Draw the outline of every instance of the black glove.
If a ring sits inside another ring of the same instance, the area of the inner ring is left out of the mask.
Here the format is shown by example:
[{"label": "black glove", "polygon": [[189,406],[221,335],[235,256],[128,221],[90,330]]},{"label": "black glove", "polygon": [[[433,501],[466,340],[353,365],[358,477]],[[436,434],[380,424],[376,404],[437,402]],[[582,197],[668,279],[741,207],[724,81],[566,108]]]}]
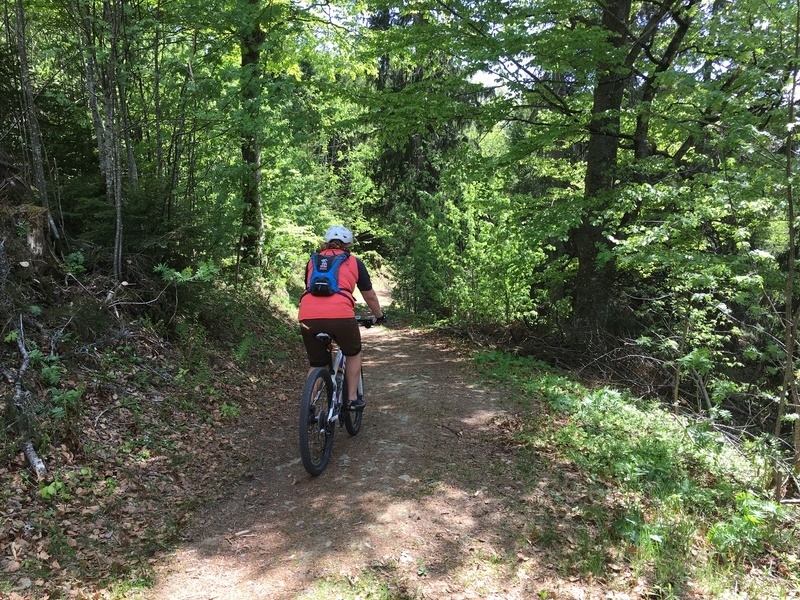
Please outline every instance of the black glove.
[{"label": "black glove", "polygon": [[372,325],[376,325],[387,322],[387,316],[384,312],[380,318],[374,317],[372,319]]}]

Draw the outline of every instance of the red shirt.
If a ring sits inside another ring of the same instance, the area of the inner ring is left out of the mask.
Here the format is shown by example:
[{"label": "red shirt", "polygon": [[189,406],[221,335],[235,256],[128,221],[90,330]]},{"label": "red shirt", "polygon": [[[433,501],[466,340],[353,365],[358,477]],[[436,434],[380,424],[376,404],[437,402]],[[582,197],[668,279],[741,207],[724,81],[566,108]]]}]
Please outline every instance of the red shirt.
[{"label": "red shirt", "polygon": [[[355,317],[353,293],[359,280],[358,260],[352,255],[340,265],[338,273],[338,282],[341,293],[336,293],[330,296],[315,296],[309,293],[304,293],[300,301],[298,316],[298,320],[316,319],[351,318]],[[320,251],[321,255],[333,256],[343,253],[343,250],[333,249],[329,249]],[[309,261],[306,271],[306,282],[312,269]]]}]

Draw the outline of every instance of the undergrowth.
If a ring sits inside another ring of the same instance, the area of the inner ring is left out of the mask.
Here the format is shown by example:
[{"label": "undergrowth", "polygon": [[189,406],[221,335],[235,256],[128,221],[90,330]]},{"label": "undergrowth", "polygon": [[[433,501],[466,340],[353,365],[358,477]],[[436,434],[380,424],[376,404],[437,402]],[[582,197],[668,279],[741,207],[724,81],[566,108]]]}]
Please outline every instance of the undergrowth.
[{"label": "undergrowth", "polygon": [[[93,597],[103,589],[103,597],[119,598],[152,582],[152,558],[174,547],[187,521],[200,504],[223,494],[227,481],[246,460],[231,449],[226,433],[238,420],[264,408],[261,381],[269,381],[276,393],[282,388],[276,365],[291,359],[299,347],[297,335],[283,312],[275,309],[261,289],[232,290],[202,281],[182,282],[175,294],[160,294],[159,303],[145,304],[146,291],[117,289],[116,304],[108,305],[106,289],[117,287],[114,282],[84,273],[74,274],[88,279],[59,290],[52,306],[41,302],[41,310],[23,316],[24,327],[7,327],[1,334],[10,365],[22,363],[22,352],[13,352],[22,345],[30,360],[21,380],[26,393],[18,398],[24,412],[6,408],[0,442],[4,454],[0,459],[0,538],[5,548],[0,560],[0,596],[40,598]],[[26,469],[15,419],[27,418],[26,431],[33,432],[36,450],[48,468],[42,482]],[[102,327],[94,317],[103,311]]]},{"label": "undergrowth", "polygon": [[[589,390],[569,376],[532,359],[494,351],[476,354],[476,362],[485,376],[516,391],[524,423],[514,429],[518,467],[534,487],[528,464],[536,455],[553,454],[598,489],[591,497],[603,499],[578,507],[583,521],[574,549],[563,550],[562,564],[576,565],[584,574],[611,579],[620,576],[620,560],[637,579],[645,578],[651,597],[682,598],[691,590],[703,589],[714,597],[735,592],[763,598],[788,598],[800,583],[800,566],[796,553],[797,513],[770,500],[762,478],[762,457],[745,452],[746,447],[716,432],[709,423],[670,413],[658,404],[641,400],[621,390],[604,387]],[[541,531],[546,527],[531,524],[531,529]]]}]

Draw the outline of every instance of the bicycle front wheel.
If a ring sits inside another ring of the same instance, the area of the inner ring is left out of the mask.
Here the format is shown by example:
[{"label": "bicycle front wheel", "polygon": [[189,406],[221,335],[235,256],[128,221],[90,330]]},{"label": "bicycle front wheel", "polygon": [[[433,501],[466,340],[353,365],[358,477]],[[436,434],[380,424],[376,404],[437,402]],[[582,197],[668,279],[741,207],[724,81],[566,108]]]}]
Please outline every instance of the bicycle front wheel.
[{"label": "bicycle front wheel", "polygon": [[304,387],[301,400],[299,423],[299,445],[302,462],[304,467],[309,474],[316,476],[322,473],[326,467],[331,455],[335,430],[335,422],[329,422],[328,417],[331,407],[333,386],[330,374],[326,368],[321,367],[314,370],[309,376]]},{"label": "bicycle front wheel", "polygon": [[[353,411],[349,410],[344,412],[344,422],[347,432],[352,436],[357,435],[361,429],[363,410]],[[363,370],[359,373],[358,396],[363,398]],[[346,381],[343,386],[345,395],[348,388]]]}]

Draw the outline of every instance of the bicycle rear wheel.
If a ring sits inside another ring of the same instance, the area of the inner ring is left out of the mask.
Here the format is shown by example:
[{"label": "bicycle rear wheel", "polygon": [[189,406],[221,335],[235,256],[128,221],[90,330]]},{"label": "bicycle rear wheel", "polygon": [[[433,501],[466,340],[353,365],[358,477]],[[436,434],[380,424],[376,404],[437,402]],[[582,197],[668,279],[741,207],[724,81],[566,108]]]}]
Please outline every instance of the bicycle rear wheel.
[{"label": "bicycle rear wheel", "polygon": [[335,430],[335,422],[328,422],[328,416],[332,401],[332,393],[333,387],[331,378],[327,368],[322,367],[314,370],[309,376],[304,387],[301,400],[299,422],[299,445],[302,462],[304,467],[309,474],[316,476],[322,473],[326,467],[331,455]]},{"label": "bicycle rear wheel", "polygon": [[[348,410],[344,412],[344,423],[347,431],[352,437],[358,434],[361,428],[362,422],[363,410],[352,411]],[[363,369],[359,374],[359,378],[358,391],[359,397],[363,397]],[[347,388],[348,390],[346,379],[343,388],[345,395]]]}]

